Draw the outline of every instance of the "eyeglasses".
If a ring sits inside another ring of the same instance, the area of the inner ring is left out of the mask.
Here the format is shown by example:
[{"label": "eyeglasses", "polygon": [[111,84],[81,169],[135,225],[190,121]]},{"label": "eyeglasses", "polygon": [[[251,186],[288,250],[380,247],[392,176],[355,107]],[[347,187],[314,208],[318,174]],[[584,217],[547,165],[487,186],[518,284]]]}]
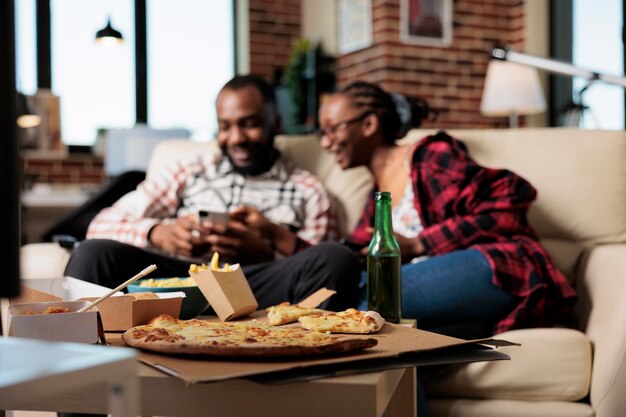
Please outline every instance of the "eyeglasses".
[{"label": "eyeglasses", "polygon": [[329,137],[336,135],[339,130],[343,130],[351,124],[358,122],[364,119],[372,113],[371,111],[367,111],[351,119],[346,120],[324,128],[319,128],[318,133],[320,137],[328,136]]}]

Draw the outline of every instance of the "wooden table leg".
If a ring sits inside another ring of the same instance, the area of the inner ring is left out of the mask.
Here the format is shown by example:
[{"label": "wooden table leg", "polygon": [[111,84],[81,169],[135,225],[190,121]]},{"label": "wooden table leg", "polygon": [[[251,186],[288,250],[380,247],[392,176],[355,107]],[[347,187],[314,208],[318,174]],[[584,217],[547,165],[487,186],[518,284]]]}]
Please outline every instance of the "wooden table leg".
[{"label": "wooden table leg", "polygon": [[115,381],[109,385],[108,404],[109,402],[109,414],[115,417],[136,417],[139,413],[139,406],[138,402],[139,394],[139,382],[137,376],[134,374],[122,380]]},{"label": "wooden table leg", "polygon": [[417,380],[416,367],[408,368],[399,383],[388,405],[385,415],[388,417],[416,417],[417,413]]}]

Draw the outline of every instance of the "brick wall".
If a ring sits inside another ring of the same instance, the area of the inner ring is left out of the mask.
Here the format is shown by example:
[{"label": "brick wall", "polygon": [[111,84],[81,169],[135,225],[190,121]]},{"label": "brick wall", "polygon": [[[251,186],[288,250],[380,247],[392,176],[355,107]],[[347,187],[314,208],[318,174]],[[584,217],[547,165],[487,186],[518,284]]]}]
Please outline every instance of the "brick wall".
[{"label": "brick wall", "polygon": [[439,127],[456,128],[482,128],[493,127],[502,123],[502,119],[487,118],[480,115],[479,108],[490,49],[497,44],[509,46],[517,50],[524,50],[524,0],[453,0],[453,41],[449,47],[435,47],[401,43],[400,38],[400,0],[373,0],[373,45],[366,49],[338,57],[337,66],[337,78],[340,86],[357,79],[378,83],[387,90],[425,98],[432,107],[447,109],[434,124]]},{"label": "brick wall", "polygon": [[268,81],[272,80],[273,73],[275,68],[284,69],[288,62],[292,47],[301,36],[301,0],[249,0],[249,6],[250,72],[265,77]]},{"label": "brick wall", "polygon": [[102,158],[86,155],[74,155],[66,157],[62,156],[56,157],[48,156],[23,155],[23,178],[26,183],[81,184],[103,184],[105,177]]}]

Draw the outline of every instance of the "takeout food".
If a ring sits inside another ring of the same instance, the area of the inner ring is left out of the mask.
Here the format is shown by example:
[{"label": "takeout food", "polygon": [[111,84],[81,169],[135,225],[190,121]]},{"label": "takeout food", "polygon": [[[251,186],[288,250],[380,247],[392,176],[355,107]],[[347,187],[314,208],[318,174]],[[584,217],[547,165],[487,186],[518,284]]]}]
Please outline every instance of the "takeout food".
[{"label": "takeout food", "polygon": [[278,305],[266,308],[268,321],[270,325],[282,325],[298,321],[299,317],[305,316],[307,315],[323,313],[323,310],[312,308],[307,308],[291,304],[288,302],[284,302]]},{"label": "takeout food", "polygon": [[365,312],[351,308],[341,312],[331,312],[313,308],[306,308],[284,302],[278,305],[267,308],[267,314],[269,325],[281,325],[299,321],[302,327],[306,329],[319,332],[364,334],[375,333],[381,330],[385,323],[385,319],[376,312],[372,311]]},{"label": "takeout food", "polygon": [[130,346],[158,352],[229,357],[264,357],[307,356],[355,352],[375,346],[378,342],[372,338],[341,336],[309,331],[299,327],[277,327],[255,320],[243,322],[217,322],[201,320],[178,320],[166,315],[159,315],[148,324],[129,329],[121,337]]},{"label": "takeout food", "polygon": [[351,308],[341,312],[328,312],[300,317],[298,320],[304,329],[320,332],[369,334],[377,332],[381,330],[385,323],[385,319],[378,313],[374,311],[370,311],[364,312]]},{"label": "takeout food", "polygon": [[211,259],[210,263],[210,267],[203,263],[200,265],[195,264],[191,264],[189,270],[190,273],[195,273],[200,271],[204,271],[208,270],[224,272],[231,272],[236,270],[239,268],[239,264],[234,264],[224,263],[224,266],[220,268],[219,265],[219,252],[214,252]]},{"label": "takeout food", "polygon": [[157,287],[161,288],[170,287],[182,287],[197,286],[196,282],[190,277],[183,278],[177,277],[171,278],[164,278],[156,279],[152,278],[146,279],[141,280],[138,285],[141,287]]},{"label": "takeout food", "polygon": [[67,313],[71,312],[71,309],[67,307],[53,306],[49,307],[47,307],[43,312],[39,312],[29,311],[25,312],[24,315],[31,315],[46,314],[50,314]]},{"label": "takeout food", "polygon": [[[185,292],[185,298],[183,298],[180,314],[180,318],[185,319],[190,319],[204,312],[209,307],[209,303],[195,282],[192,278],[186,278],[175,277],[171,278],[149,278],[141,280],[128,286],[129,295],[135,296],[136,299],[157,298],[159,296],[153,293],[178,292]],[[148,293],[153,295],[145,295]],[[140,294],[138,298],[136,294]]]}]

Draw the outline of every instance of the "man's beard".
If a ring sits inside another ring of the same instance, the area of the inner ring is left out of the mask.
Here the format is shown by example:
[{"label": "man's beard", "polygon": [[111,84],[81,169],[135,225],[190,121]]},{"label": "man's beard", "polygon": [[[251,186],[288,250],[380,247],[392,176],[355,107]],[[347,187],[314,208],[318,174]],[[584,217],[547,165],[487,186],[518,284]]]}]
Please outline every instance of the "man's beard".
[{"label": "man's beard", "polygon": [[237,166],[230,156],[226,145],[225,144],[221,146],[222,153],[226,155],[232,166],[234,172],[244,176],[254,176],[259,175],[269,170],[273,165],[279,155],[278,151],[273,148],[273,136],[271,136],[263,143],[245,143],[239,146],[245,149],[252,149],[254,154],[254,160],[251,165],[243,166]]}]

